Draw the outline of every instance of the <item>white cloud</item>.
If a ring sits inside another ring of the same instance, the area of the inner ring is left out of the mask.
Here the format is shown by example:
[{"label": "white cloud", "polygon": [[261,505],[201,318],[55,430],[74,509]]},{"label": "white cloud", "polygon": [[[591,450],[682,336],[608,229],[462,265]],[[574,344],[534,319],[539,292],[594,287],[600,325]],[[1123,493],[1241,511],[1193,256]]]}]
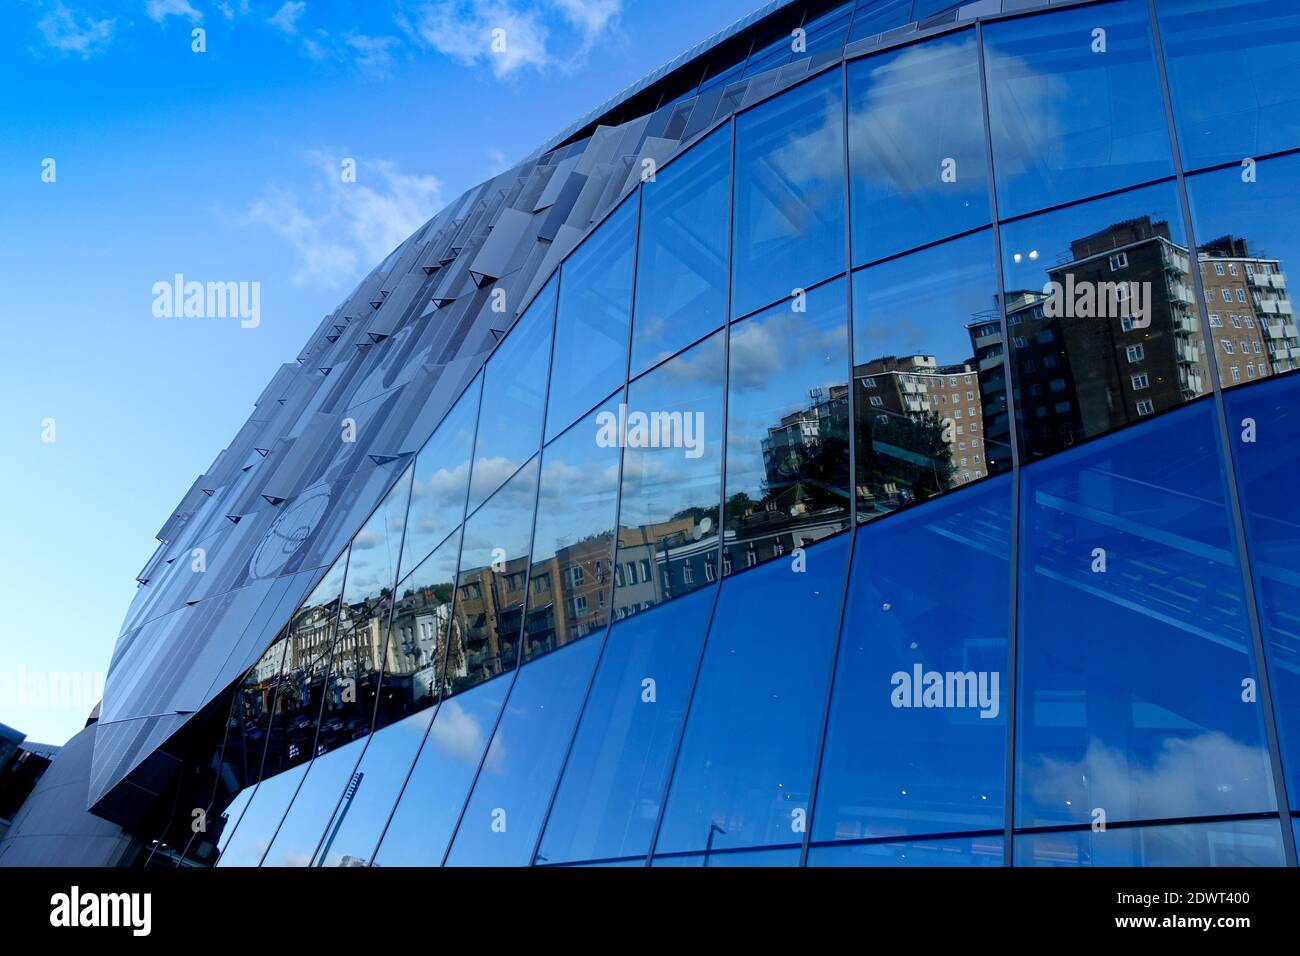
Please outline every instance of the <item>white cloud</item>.
[{"label": "white cloud", "polygon": [[622,0],[550,0],[570,23],[582,33],[584,42],[584,49],[589,49],[617,19],[622,10]]},{"label": "white cloud", "polygon": [[350,34],[345,37],[345,42],[352,52],[354,64],[364,73],[376,79],[386,79],[391,77],[394,64],[392,49],[401,42],[394,36],[369,36],[362,34]]},{"label": "white cloud", "polygon": [[357,183],[342,183],[339,166],[342,155],[334,156],[317,151],[307,156],[315,175],[309,176],[304,190],[275,190],[250,205],[241,217],[246,224],[264,227],[285,241],[299,257],[299,269],[292,279],[297,284],[315,283],[334,289],[354,280],[360,270],[377,263],[443,205],[443,184],[434,176],[402,173],[393,161],[357,159]]},{"label": "white cloud", "polygon": [[61,2],[56,2],[51,10],[38,21],[37,26],[48,45],[59,52],[76,55],[85,60],[106,48],[111,41],[117,19],[97,19],[73,10]]},{"label": "white cloud", "polygon": [[196,9],[186,0],[146,0],[145,4],[147,15],[157,23],[162,23],[170,16],[178,16],[187,18],[193,22],[200,22],[203,18],[202,13]]},{"label": "white cloud", "polygon": [[297,22],[307,6],[303,0],[288,0],[265,22],[288,34],[297,34]]},{"label": "white cloud", "polygon": [[225,19],[231,20],[237,15],[245,15],[249,13],[249,4],[248,0],[239,0],[238,4],[225,0],[219,0],[215,5],[217,10]]}]

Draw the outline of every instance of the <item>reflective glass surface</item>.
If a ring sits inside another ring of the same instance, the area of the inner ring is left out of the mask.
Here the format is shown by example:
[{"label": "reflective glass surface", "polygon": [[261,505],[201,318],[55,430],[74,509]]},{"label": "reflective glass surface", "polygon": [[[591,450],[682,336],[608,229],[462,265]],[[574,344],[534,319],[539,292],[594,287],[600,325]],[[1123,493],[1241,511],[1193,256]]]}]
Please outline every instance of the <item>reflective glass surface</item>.
[{"label": "reflective glass surface", "polygon": [[726,311],[728,231],[731,183],[730,174],[730,127],[723,127],[664,168],[643,186],[631,367],[634,376],[724,324]]},{"label": "reflective glass surface", "polygon": [[254,867],[259,866],[283,817],[307,770],[307,764],[298,764],[286,772],[266,777],[252,792],[247,805],[228,841],[221,848],[221,854],[217,862],[217,866]]},{"label": "reflective glass surface", "polygon": [[844,141],[841,73],[833,70],[742,114],[736,120],[736,160],[732,286],[732,316],[742,316],[844,270]]},{"label": "reflective glass surface", "polygon": [[799,842],[807,824],[808,800],[844,583],[848,537],[841,534],[792,559],[776,561],[729,579],[722,586],[663,818],[655,852],[697,851]]},{"label": "reflective glass surface", "polygon": [[600,650],[600,640],[587,640],[564,647],[521,668],[486,755],[447,860],[449,866],[520,866],[529,865],[550,797]]},{"label": "reflective glass surface", "polygon": [[558,309],[545,435],[548,441],[622,385],[626,373],[638,204],[634,195],[602,222],[566,260],[561,271]]},{"label": "reflective glass surface", "polygon": [[1295,210],[1300,202],[1300,158],[1294,155],[1259,163],[1251,175],[1236,167],[1189,177],[1187,184],[1194,228],[1198,242],[1198,263],[1209,319],[1208,340],[1216,358],[1219,381],[1224,389],[1237,387],[1300,368],[1300,335],[1289,285],[1290,270],[1300,259],[1300,235],[1295,228]]},{"label": "reflective glass surface", "polygon": [[715,592],[711,589],[696,591],[658,611],[620,623],[610,631],[539,850],[537,863],[606,859],[647,854],[667,781],[669,765],[680,731]]},{"label": "reflective glass surface", "polygon": [[1003,824],[1011,573],[1010,564],[1011,481],[1008,475],[930,505],[860,528],[855,548],[813,826],[813,841],[996,829]]},{"label": "reflective glass surface", "polygon": [[853,327],[858,513],[860,522],[924,501],[1011,468],[1002,332],[996,309],[997,284],[991,233],[981,232],[860,270],[853,277]]},{"label": "reflective glass surface", "polygon": [[735,323],[731,328],[724,553],[724,570],[729,573],[784,555],[844,529],[849,521],[849,470],[848,324],[845,282],[836,280]]},{"label": "reflective glass surface", "polygon": [[365,744],[365,740],[356,740],[340,748],[316,757],[309,766],[289,809],[262,862],[262,866],[301,867],[309,865],[342,796],[351,779]]},{"label": "reflective glass surface", "polygon": [[1157,9],[1184,165],[1191,168],[1241,160],[1300,145],[1300,93],[1294,81],[1294,65],[1300,53],[1300,10],[1290,3],[1269,3],[1258,0],[1158,0]]},{"label": "reflective glass surface", "polygon": [[404,578],[463,521],[474,446],[474,437],[481,386],[481,376],[470,385],[452,408],[416,458],[406,532],[400,565],[400,577]]},{"label": "reflective glass surface", "polygon": [[852,238],[854,264],[864,263],[988,223],[990,210],[977,48],[972,30],[853,61],[848,68]]},{"label": "reflective glass surface", "polygon": [[850,867],[1002,867],[1004,857],[1003,836],[986,836],[977,837],[927,840],[904,842],[861,843],[810,847],[807,866]]},{"label": "reflective glass surface", "polygon": [[1140,0],[1121,1],[990,23],[984,32],[991,131],[1000,213],[1007,217],[1171,175],[1173,170],[1146,4]]},{"label": "reflective glass surface", "polygon": [[1014,840],[1015,866],[1182,867],[1206,867],[1283,866],[1284,860],[1279,823],[1274,819],[1218,822],[1170,826],[1124,828],[1095,832],[1091,830],[1019,835]]},{"label": "reflective glass surface", "polygon": [[799,865],[801,850],[797,847],[784,848],[691,854],[679,854],[667,856],[656,855],[652,863],[653,867],[793,867]]},{"label": "reflective glass surface", "polygon": [[543,450],[537,520],[533,539],[524,653],[526,660],[605,628],[609,618],[619,460],[619,446],[614,425],[618,420],[619,404],[616,400],[577,423]]},{"label": "reflective glass surface", "polygon": [[1040,457],[1167,410],[1211,391],[1203,332],[1194,302],[1185,233],[1173,184],[1163,184],[1059,210],[1002,227],[1006,308],[1019,436],[1025,461]]},{"label": "reflective glass surface", "polygon": [[615,621],[716,580],[723,422],[724,333],[719,332],[630,384],[628,391],[618,550],[615,569],[614,616]]},{"label": "reflective glass surface", "polygon": [[457,578],[457,587],[443,679],[444,693],[458,692],[516,666],[525,608],[529,547],[537,483],[538,466],[536,456],[466,521]]},{"label": "reflective glass surface", "polygon": [[1017,824],[1021,826],[1171,818],[1273,810],[1275,804],[1237,557],[1224,498],[1223,467],[1210,403],[1198,403],[1023,469],[1021,495]]},{"label": "reflective glass surface", "polygon": [[520,317],[494,352],[485,367],[468,507],[472,511],[535,454],[539,446],[545,402],[551,339],[556,303],[557,280],[552,278]]}]

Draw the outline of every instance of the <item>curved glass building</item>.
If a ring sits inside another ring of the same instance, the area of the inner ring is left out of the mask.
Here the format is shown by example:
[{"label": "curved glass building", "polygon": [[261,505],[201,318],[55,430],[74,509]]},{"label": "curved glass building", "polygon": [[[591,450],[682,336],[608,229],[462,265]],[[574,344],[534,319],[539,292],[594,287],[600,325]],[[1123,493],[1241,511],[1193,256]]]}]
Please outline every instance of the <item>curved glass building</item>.
[{"label": "curved glass building", "polygon": [[1288,277],[1300,264],[1300,8],[1235,0],[1105,0],[1101,2],[774,2],[624,91],[517,166],[463,195],[390,254],[271,380],[245,426],[171,514],[117,642],[89,772],[90,811],[129,830],[148,865],[377,866],[1295,865],[1300,762],[1300,348]]}]

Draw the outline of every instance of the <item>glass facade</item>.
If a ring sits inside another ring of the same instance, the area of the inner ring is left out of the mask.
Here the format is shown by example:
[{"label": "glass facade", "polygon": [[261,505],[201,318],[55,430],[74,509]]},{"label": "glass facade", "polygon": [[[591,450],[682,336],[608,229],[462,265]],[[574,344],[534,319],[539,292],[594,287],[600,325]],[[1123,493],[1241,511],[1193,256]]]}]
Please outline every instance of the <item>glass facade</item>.
[{"label": "glass facade", "polygon": [[[702,77],[700,93],[808,59],[807,71],[698,130],[693,144],[629,183],[562,260],[277,642],[236,686],[213,817],[222,824],[201,855],[228,865],[1020,866],[1281,865],[1295,860],[1291,815],[1300,812],[1300,514],[1292,488],[1300,460],[1300,343],[1286,279],[1300,248],[1292,223],[1300,195],[1300,108],[1286,53],[1300,50],[1294,13],[1233,0],[1108,0],[960,21],[840,56],[843,44],[925,15],[906,2],[828,5],[806,21],[807,50],[790,50],[787,36],[755,37],[749,58]],[[1209,62],[1205,38],[1226,32],[1234,42]]]}]

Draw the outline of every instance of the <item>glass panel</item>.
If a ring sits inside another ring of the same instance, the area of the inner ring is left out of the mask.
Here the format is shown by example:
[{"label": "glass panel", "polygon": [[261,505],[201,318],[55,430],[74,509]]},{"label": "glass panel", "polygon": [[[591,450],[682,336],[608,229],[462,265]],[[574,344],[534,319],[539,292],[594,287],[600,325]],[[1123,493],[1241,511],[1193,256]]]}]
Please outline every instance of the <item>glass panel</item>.
[{"label": "glass panel", "polygon": [[529,546],[539,467],[535,456],[524,468],[467,520],[459,565],[454,615],[452,622],[444,680],[444,692],[455,693],[516,667],[525,606]]},{"label": "glass panel", "polygon": [[1187,182],[1195,230],[1199,241],[1198,258],[1220,382],[1225,389],[1300,368],[1300,334],[1287,282],[1291,267],[1300,261],[1300,236],[1294,225],[1295,210],[1300,206],[1300,157],[1291,156],[1258,164],[1253,182],[1243,182],[1242,171],[1237,167],[1189,178]]},{"label": "glass panel", "polygon": [[569,645],[522,668],[488,750],[447,861],[447,865],[528,866],[551,795],[600,649],[600,641],[592,640]]},{"label": "glass panel", "polygon": [[911,20],[910,11],[913,0],[868,0],[859,4],[848,40],[851,43],[869,36],[873,36],[906,24]]},{"label": "glass panel", "polygon": [[527,660],[604,628],[608,624],[612,572],[619,455],[617,435],[602,436],[601,423],[618,421],[618,403],[614,403],[587,417],[546,447],[542,457],[538,515],[532,548],[525,650]]},{"label": "glass panel", "polygon": [[655,867],[798,867],[801,851],[797,846],[788,848],[753,850],[667,856],[656,856],[651,864]]},{"label": "glass panel", "polygon": [[259,865],[307,769],[308,764],[299,764],[284,773],[262,780],[253,792],[247,806],[229,840],[222,848],[216,866],[254,867]]},{"label": "glass panel", "polygon": [[831,71],[736,117],[736,166],[732,317],[745,315],[844,270],[844,178],[842,89],[839,71]]},{"label": "glass panel", "polygon": [[853,13],[854,4],[849,2],[805,22],[802,28],[805,32],[805,50],[801,53],[795,53],[793,59],[798,60],[824,50],[843,47]]},{"label": "glass panel", "polygon": [[619,427],[625,441],[618,551],[615,570],[614,621],[716,580],[718,510],[721,497],[721,453],[723,426],[724,333],[719,332],[634,382],[629,387],[626,424]]},{"label": "glass panel", "polygon": [[1017,222],[1002,228],[1007,307],[1019,435],[1026,460],[1040,457],[1178,406],[1210,390],[1202,332],[1191,292],[1190,261],[1174,186],[1169,184],[1126,193]]},{"label": "glass panel", "polygon": [[1274,810],[1274,799],[1238,560],[1224,499],[1224,475],[1212,404],[1201,402],[1023,469],[1020,598],[1017,819],[1020,826],[1094,822],[1173,818]]},{"label": "glass panel", "polygon": [[855,264],[868,262],[988,223],[989,219],[987,168],[976,42],[971,30],[852,62],[848,68],[853,257]]},{"label": "glass panel", "polygon": [[349,744],[315,758],[309,766],[304,779],[263,861],[262,866],[304,867],[309,865],[345,789],[349,784],[365,744],[365,740],[355,740]]},{"label": "glass panel", "polygon": [[[213,865],[220,865],[220,858],[226,854],[238,824],[247,808],[256,789],[256,784],[239,791],[225,808],[214,807],[214,812],[208,816],[215,831],[213,838],[216,842],[215,861]],[[188,855],[198,856],[191,851]]]},{"label": "glass panel", "polygon": [[1257,0],[1159,0],[1157,6],[1174,109],[1185,167],[1194,168],[1251,157],[1300,146],[1300,93],[1294,81],[1294,64],[1300,56],[1300,9],[1285,3],[1268,3]]},{"label": "glass panel", "polygon": [[722,325],[725,321],[731,137],[728,128],[723,128],[672,161],[643,189],[632,347],[632,375],[637,375]]},{"label": "glass panel", "polygon": [[1010,576],[1011,480],[1007,475],[980,487],[858,530],[813,827],[813,841],[996,829],[1003,825]]},{"label": "glass panel", "polygon": [[476,438],[468,509],[473,511],[539,450],[544,410],[552,328],[554,322],[557,280],[553,277],[529,306],[494,352],[486,365]]},{"label": "glass panel", "polygon": [[1206,867],[1283,866],[1285,862],[1278,820],[1229,821],[1184,825],[1110,829],[1100,833],[1092,830],[1020,835],[1014,838],[1015,866],[1186,867]]},{"label": "glass panel", "polygon": [[1009,469],[1011,462],[1001,325],[997,313],[997,283],[991,233],[981,232],[856,272],[853,279],[858,518],[861,522],[932,498]]},{"label": "glass panel", "polygon": [[968,838],[925,840],[905,842],[813,846],[809,851],[808,866],[853,867],[1002,867],[1004,854],[1003,837],[990,835]]},{"label": "glass panel", "polygon": [[844,529],[849,522],[848,333],[845,283],[838,279],[735,324],[731,330],[726,489],[725,571],[737,570],[783,556]]},{"label": "glass panel", "polygon": [[404,578],[460,524],[464,517],[481,383],[480,377],[467,388],[416,458],[405,540],[400,567],[400,577]]},{"label": "glass panel", "polygon": [[1169,140],[1156,70],[1146,2],[1126,0],[991,23],[984,31],[991,128],[999,208],[1003,218],[1172,175]]},{"label": "glass panel", "polygon": [[438,866],[442,862],[511,683],[510,679],[497,679],[476,686],[465,693],[442,701],[375,856],[376,866]]},{"label": "glass panel", "polygon": [[679,735],[714,596],[713,590],[699,590],[651,614],[616,625],[610,632],[537,856],[538,863],[605,859],[647,854],[666,784],[670,760]]},{"label": "glass panel", "polygon": [[806,827],[807,808],[845,576],[848,538],[843,534],[809,549],[799,560],[773,562],[727,580],[722,586],[658,839],[657,852],[696,851],[798,842]]},{"label": "glass panel", "polygon": [[[1275,715],[1292,808],[1300,806],[1300,633],[1295,610],[1300,607],[1300,495],[1296,495],[1296,476],[1300,471],[1300,376],[1289,376],[1227,393],[1225,402],[1257,602],[1268,659]],[[1255,432],[1253,442],[1240,440],[1251,426]]]},{"label": "glass panel", "polygon": [[559,300],[546,427],[547,442],[621,386],[626,375],[638,197],[632,196],[604,221],[563,264],[560,282]]}]

